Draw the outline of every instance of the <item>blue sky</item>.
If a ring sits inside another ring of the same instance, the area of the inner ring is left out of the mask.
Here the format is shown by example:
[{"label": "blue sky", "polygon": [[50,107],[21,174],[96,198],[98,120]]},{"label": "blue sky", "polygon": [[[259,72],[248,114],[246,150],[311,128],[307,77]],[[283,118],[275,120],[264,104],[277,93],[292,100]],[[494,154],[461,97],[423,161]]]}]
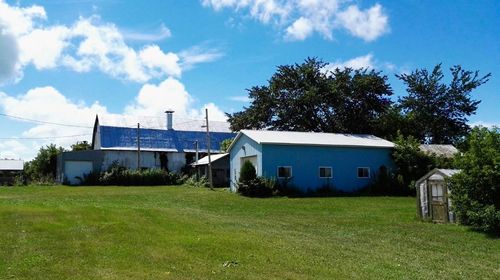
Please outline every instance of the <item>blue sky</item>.
[{"label": "blue sky", "polygon": [[291,0],[239,1],[235,0],[167,1],[91,1],[84,0],[0,1],[0,113],[48,122],[68,124],[85,127],[59,126],[20,120],[0,116],[0,157],[31,159],[40,146],[52,142],[66,146],[78,140],[90,140],[90,127],[96,112],[113,121],[125,116],[162,116],[163,109],[176,109],[176,119],[202,119],[205,106],[209,108],[212,120],[224,120],[223,112],[240,111],[245,104],[246,88],[265,84],[275,70],[277,65],[299,63],[308,57],[318,57],[334,66],[372,67],[388,75],[396,97],[405,94],[405,88],[393,75],[418,68],[431,68],[441,61],[445,69],[458,63],[468,70],[479,70],[481,74],[492,73],[490,81],[473,92],[473,97],[482,101],[476,114],[469,119],[472,124],[500,124],[499,104],[500,72],[500,40],[497,29],[500,25],[500,1],[393,1]]}]

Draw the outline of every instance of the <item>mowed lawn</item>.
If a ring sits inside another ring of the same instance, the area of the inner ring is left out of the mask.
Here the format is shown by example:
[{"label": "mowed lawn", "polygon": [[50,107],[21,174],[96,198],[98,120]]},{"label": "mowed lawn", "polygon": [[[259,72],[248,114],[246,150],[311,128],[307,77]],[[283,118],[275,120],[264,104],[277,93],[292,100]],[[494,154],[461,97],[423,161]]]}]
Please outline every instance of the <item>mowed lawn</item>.
[{"label": "mowed lawn", "polygon": [[245,198],[224,190],[212,190],[178,186],[172,187],[59,187],[0,187],[0,279],[344,279],[348,278],[399,279],[500,279],[500,240],[469,230],[463,226],[435,224],[418,221],[415,217],[415,203],[414,198],[363,197],[307,198],[279,198],[257,199]]}]

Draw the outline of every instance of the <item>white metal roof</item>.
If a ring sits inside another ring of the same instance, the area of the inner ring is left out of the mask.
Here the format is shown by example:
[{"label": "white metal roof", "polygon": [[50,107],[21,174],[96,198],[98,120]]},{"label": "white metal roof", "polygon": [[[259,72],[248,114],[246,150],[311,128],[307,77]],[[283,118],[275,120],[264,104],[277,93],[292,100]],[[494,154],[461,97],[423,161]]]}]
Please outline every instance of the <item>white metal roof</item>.
[{"label": "white metal roof", "polygon": [[[211,157],[211,162],[213,162],[218,160],[228,155],[228,153],[225,153],[221,154],[212,154]],[[198,160],[198,163],[194,163],[191,165],[195,166],[202,165],[207,165],[208,163],[208,156],[206,156]]]},{"label": "white metal roof", "polygon": [[438,156],[442,156],[444,157],[451,158],[460,151],[452,145],[448,144],[423,144],[419,147],[422,152],[429,154],[434,154]]},{"label": "white metal roof", "polygon": [[455,174],[460,172],[462,170],[456,169],[436,169],[445,175],[449,177],[453,176]]},{"label": "white metal roof", "polygon": [[23,170],[23,166],[24,164],[23,160],[18,160],[4,159],[0,159],[0,170],[7,170],[18,171]]},{"label": "white metal roof", "polygon": [[238,138],[241,133],[244,134],[255,141],[260,144],[271,144],[294,145],[308,145],[331,146],[361,147],[394,148],[394,143],[372,135],[358,134],[347,134],[327,133],[305,132],[278,131],[256,130],[242,130],[237,137]]}]

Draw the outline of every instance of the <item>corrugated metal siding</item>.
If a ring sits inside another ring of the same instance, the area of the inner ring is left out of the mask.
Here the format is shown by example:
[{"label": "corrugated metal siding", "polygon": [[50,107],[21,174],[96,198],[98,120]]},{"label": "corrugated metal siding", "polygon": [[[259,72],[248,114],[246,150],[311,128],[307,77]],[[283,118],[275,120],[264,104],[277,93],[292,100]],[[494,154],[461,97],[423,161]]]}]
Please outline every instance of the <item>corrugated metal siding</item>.
[{"label": "corrugated metal siding", "polygon": [[[238,180],[241,167],[241,158],[243,157],[256,156],[257,160],[257,165],[256,169],[258,177],[262,175],[262,146],[257,143],[245,135],[241,135],[241,136],[233,145],[230,151],[230,186],[232,191],[236,191],[235,185]],[[245,149],[242,148],[244,145]]]},{"label": "corrugated metal siding", "polygon": [[[149,129],[140,129],[140,144],[142,150],[147,150],[175,151],[179,152],[196,150],[194,142],[198,141],[200,151],[207,151],[207,138],[205,132],[197,131],[183,131],[171,130]],[[137,128],[116,127],[106,126],[100,126],[100,148],[105,149],[137,149]],[[235,137],[235,133],[217,132],[211,132],[211,149],[215,152],[220,150],[220,143],[226,139]]]}]

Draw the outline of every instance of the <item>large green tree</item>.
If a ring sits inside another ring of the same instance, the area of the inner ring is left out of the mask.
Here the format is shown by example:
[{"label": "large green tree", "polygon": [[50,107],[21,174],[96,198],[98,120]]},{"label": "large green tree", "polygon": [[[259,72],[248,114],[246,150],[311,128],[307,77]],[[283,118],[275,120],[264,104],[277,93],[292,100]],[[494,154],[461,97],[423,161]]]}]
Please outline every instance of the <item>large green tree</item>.
[{"label": "large green tree", "polygon": [[57,168],[57,156],[65,150],[61,147],[57,147],[55,144],[51,144],[44,147],[42,146],[39,150],[38,154],[34,159],[29,162],[25,163],[25,173],[30,181],[51,181],[55,179]]},{"label": "large green tree", "polygon": [[251,105],[242,111],[227,115],[233,131],[244,129],[263,129],[298,131],[332,132],[347,133],[374,133],[378,132],[379,117],[383,115],[390,109],[392,90],[387,81],[387,77],[373,70],[347,68],[343,69],[327,70],[327,64],[317,58],[308,58],[302,64],[286,65],[278,66],[276,73],[272,76],[267,85],[253,87],[247,91],[251,100]]},{"label": "large green tree", "polygon": [[407,87],[408,95],[399,99],[399,106],[405,117],[406,122],[405,127],[412,127],[411,134],[420,141],[430,143],[457,143],[466,135],[470,129],[467,118],[475,113],[480,101],[472,99],[470,95],[473,90],[488,81],[490,74],[480,77],[478,71],[467,71],[462,69],[461,66],[454,66],[450,68],[452,78],[450,83],[446,84],[443,80],[444,77],[441,64],[437,64],[431,72],[424,69],[418,69],[409,74],[404,74],[396,75],[396,77],[403,81]]},{"label": "large green tree", "polygon": [[466,141],[467,150],[456,158],[456,164],[462,171],[451,178],[451,195],[454,210],[457,215],[459,221],[463,224],[469,225],[476,229],[484,231],[493,232],[500,236],[500,130],[496,128],[491,129],[476,127],[471,132]]}]

